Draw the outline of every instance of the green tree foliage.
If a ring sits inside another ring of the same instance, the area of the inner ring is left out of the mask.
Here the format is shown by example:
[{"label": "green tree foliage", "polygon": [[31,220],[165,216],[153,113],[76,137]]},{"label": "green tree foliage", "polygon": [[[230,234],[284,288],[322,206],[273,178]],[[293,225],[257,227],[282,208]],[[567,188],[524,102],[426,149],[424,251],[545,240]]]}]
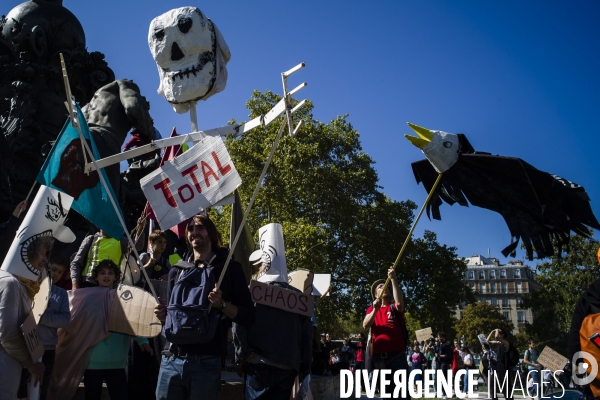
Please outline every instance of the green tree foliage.
[{"label": "green tree foliage", "polygon": [[533,310],[535,318],[532,324],[527,324],[524,328],[525,332],[539,342],[541,346],[548,344],[559,353],[566,354],[567,339],[575,306],[580,297],[588,287],[592,283],[600,276],[600,269],[596,255],[600,243],[592,238],[586,238],[579,236],[572,236],[570,243],[570,249],[569,253],[537,265],[538,274],[535,279],[541,286],[540,290],[534,293],[529,297],[524,299],[524,306]]},{"label": "green tree foliage", "polygon": [[[465,336],[466,343],[472,351],[481,352],[481,345],[476,335],[483,333],[487,337],[492,330],[500,328],[505,332],[512,332],[513,328],[512,322],[506,320],[496,306],[483,302],[478,302],[467,305],[463,310],[462,315],[462,319],[457,322],[454,327],[456,333],[456,337]],[[510,336],[508,340],[513,340]]]},{"label": "green tree foliage", "polygon": [[[411,201],[394,201],[381,192],[373,161],[361,148],[359,134],[347,120],[347,116],[339,116],[326,123],[312,119],[312,103],[308,103],[294,118],[304,120],[304,125],[294,137],[283,135],[248,220],[253,233],[266,222],[282,223],[289,269],[304,268],[315,272],[332,274],[331,296],[318,307],[319,331],[337,332],[340,318],[354,318],[352,326],[360,324],[371,301],[370,286],[375,280],[386,277],[388,268],[394,261],[411,225],[416,205]],[[467,267],[456,256],[454,248],[439,244],[434,233],[426,232],[423,238],[413,239],[397,269],[398,278],[404,290],[408,311],[424,325],[448,330],[452,324],[452,310],[461,302],[469,299],[469,290],[460,281]],[[257,128],[237,138],[228,138],[226,144],[243,182],[240,188],[242,207],[246,208],[272,146],[282,119],[265,128]],[[281,97],[269,92],[263,93],[255,91],[247,104],[251,118],[267,113]],[[230,207],[223,207],[212,213],[222,232],[228,232]],[[409,168],[408,164],[399,163],[399,168]]]}]

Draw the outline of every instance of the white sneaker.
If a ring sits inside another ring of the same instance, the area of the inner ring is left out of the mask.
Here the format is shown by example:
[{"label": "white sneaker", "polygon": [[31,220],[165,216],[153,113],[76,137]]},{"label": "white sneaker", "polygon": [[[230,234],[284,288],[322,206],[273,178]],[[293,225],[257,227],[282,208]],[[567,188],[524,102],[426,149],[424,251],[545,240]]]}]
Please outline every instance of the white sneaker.
[{"label": "white sneaker", "polygon": [[446,397],[448,396],[444,395],[443,394],[442,399],[446,400],[448,398]]}]

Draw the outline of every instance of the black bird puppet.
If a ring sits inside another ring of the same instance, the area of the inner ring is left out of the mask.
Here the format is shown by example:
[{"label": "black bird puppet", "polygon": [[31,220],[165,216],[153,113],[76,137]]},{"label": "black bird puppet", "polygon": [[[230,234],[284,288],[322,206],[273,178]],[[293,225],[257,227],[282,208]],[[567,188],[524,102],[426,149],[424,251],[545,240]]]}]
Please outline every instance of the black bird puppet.
[{"label": "black bird puppet", "polygon": [[583,187],[560,177],[539,170],[519,158],[507,157],[475,151],[464,134],[454,134],[428,129],[410,123],[408,124],[420,137],[405,135],[408,140],[423,151],[427,159],[412,163],[413,172],[418,184],[422,181],[426,190],[430,193],[440,173],[441,179],[427,206],[428,217],[441,220],[440,207],[442,200],[451,205],[457,203],[463,206],[473,205],[495,211],[502,215],[514,240],[501,252],[505,257],[514,256],[520,239],[526,250],[528,259],[532,260],[534,249],[538,258],[552,257],[555,253],[553,242],[557,245],[559,257],[564,247],[567,251],[571,231],[588,238],[592,233],[589,228],[600,229],[600,225],[593,213],[589,203],[590,199]]}]

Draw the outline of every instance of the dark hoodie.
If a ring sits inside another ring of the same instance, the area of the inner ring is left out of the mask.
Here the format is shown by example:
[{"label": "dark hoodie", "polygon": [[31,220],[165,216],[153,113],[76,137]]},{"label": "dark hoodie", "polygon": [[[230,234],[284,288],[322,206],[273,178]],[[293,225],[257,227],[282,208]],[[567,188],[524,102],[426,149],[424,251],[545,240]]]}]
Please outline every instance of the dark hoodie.
[{"label": "dark hoodie", "polygon": [[567,355],[569,360],[572,360],[574,354],[581,350],[580,339],[579,332],[584,319],[588,315],[600,312],[600,278],[590,285],[584,294],[580,298],[576,306],[572,319],[567,349],[568,353]]}]

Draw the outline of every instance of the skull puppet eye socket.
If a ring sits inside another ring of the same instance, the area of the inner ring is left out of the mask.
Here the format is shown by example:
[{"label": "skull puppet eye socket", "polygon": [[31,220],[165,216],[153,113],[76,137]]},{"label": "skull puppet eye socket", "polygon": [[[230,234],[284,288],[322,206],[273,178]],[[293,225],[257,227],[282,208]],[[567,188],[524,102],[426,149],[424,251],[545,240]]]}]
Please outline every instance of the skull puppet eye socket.
[{"label": "skull puppet eye socket", "polygon": [[186,33],[191,29],[193,23],[191,18],[182,18],[178,20],[178,27],[181,32],[185,34]]},{"label": "skull puppet eye socket", "polygon": [[155,38],[159,41],[162,41],[164,38],[165,34],[164,29],[160,29],[154,33]]}]

